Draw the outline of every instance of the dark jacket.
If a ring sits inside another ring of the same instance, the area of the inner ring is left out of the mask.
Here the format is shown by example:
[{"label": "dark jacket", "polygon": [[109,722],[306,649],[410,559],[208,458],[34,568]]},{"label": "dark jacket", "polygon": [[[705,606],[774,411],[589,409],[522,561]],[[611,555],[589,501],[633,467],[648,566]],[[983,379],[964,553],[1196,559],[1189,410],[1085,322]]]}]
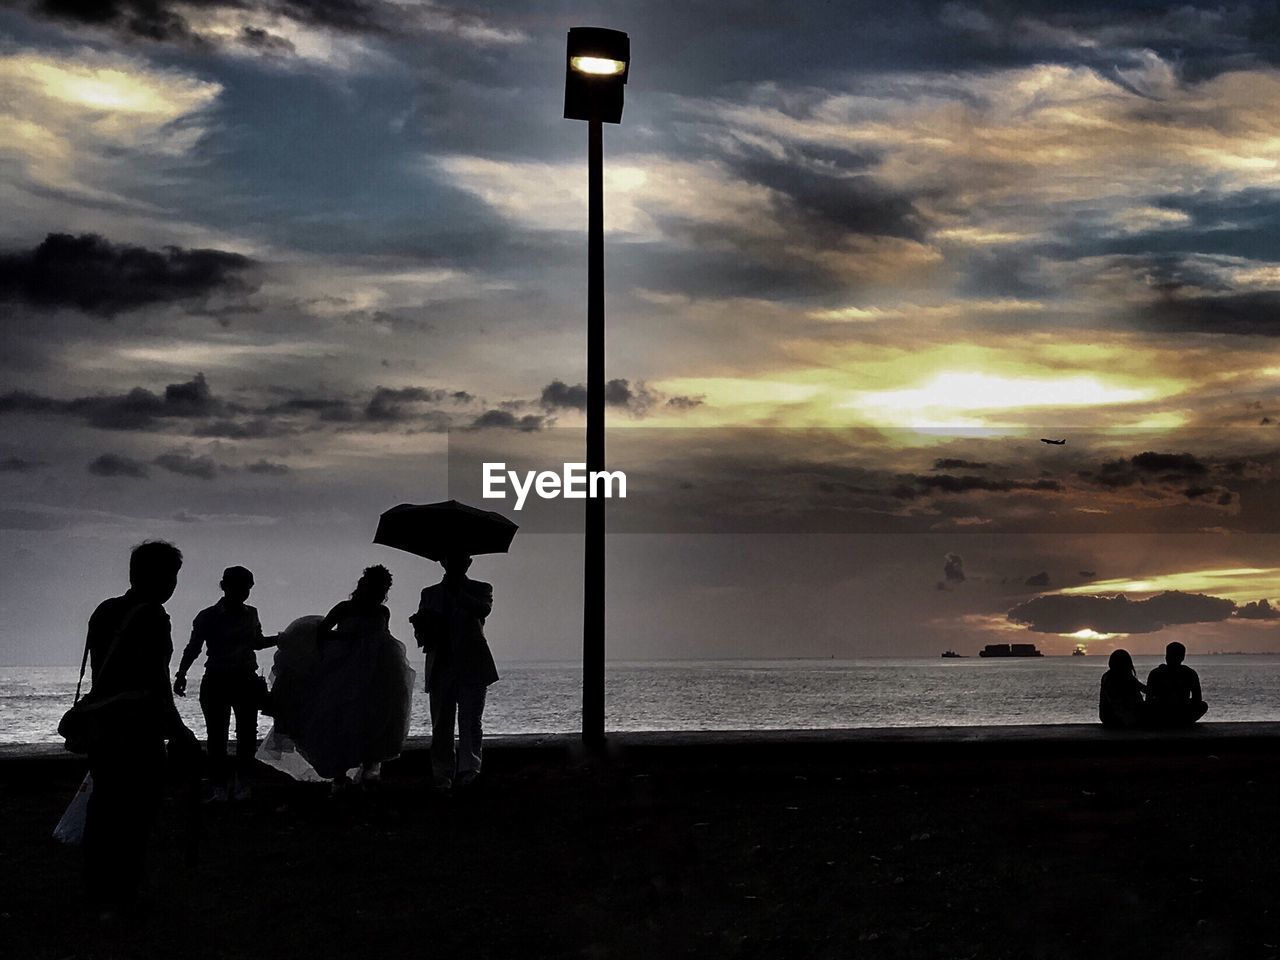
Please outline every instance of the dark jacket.
[{"label": "dark jacket", "polygon": [[187,734],[174,703],[169,668],[173,650],[170,618],[161,603],[141,601],[131,592],[103,601],[94,611],[88,623],[88,642],[92,672],[92,692],[96,698],[131,693],[140,693],[142,706],[138,723],[130,726],[130,739],[166,739]]},{"label": "dark jacket", "polygon": [[1146,705],[1143,698],[1143,686],[1132,673],[1120,672],[1109,669],[1103,676],[1100,684],[1099,717],[1104,727],[1131,728],[1143,725],[1146,719]]},{"label": "dark jacket", "polygon": [[447,579],[422,590],[418,612],[411,618],[418,643],[427,653],[426,686],[428,690],[453,683],[489,685],[500,679],[484,633],[484,623],[492,608],[493,589],[490,584],[463,577],[454,584]]}]

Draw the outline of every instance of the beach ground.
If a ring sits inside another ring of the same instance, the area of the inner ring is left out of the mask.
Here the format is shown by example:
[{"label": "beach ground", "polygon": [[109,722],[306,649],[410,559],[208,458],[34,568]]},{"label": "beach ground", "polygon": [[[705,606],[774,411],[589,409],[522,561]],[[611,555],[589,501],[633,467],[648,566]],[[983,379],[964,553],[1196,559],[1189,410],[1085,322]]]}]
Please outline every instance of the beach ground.
[{"label": "beach ground", "polygon": [[168,800],[151,857],[145,916],[134,926],[102,926],[81,902],[78,852],[53,842],[49,833],[83,773],[83,763],[68,757],[0,757],[0,953],[14,960],[89,958],[757,957],[1090,958],[1153,956],[1242,959],[1280,956],[1280,781],[1273,738],[1158,748],[1139,742],[1115,748],[1038,742],[1033,736],[1010,749],[961,743],[870,747],[856,743],[653,743],[593,757],[560,743],[489,750],[484,780],[470,793],[444,799],[429,791],[425,753],[415,749],[388,766],[381,786],[332,800],[323,786],[296,784],[267,773],[248,803],[201,806],[199,862],[184,863],[190,806]]}]

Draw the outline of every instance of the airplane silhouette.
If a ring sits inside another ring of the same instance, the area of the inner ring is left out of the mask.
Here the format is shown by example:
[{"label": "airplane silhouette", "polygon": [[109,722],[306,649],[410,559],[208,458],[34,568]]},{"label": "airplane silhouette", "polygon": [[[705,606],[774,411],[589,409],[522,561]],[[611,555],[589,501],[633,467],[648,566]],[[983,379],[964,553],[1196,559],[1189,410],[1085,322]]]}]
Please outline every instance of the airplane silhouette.
[{"label": "airplane silhouette", "polygon": [[1052,439],[1040,438],[1042,443],[1054,445],[1062,445],[1066,443],[1066,439]]}]

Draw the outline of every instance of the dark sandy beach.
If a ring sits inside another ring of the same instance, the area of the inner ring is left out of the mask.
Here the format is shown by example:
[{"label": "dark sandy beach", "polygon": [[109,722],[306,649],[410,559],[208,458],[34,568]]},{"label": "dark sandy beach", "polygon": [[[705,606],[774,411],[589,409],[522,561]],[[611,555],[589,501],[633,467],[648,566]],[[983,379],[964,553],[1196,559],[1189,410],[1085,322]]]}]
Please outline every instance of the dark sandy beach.
[{"label": "dark sandy beach", "polygon": [[0,757],[3,898],[0,932],[6,958],[54,958],[623,957],[757,957],[1084,958],[1158,956],[1243,958],[1280,956],[1280,928],[1274,894],[1280,883],[1280,780],[1275,761],[1278,731],[1223,725],[1186,737],[1108,739],[1087,728],[1031,729],[942,737],[619,737],[606,757],[585,757],[566,740],[506,741],[489,750],[485,780],[472,794],[443,800],[428,792],[423,751],[407,752],[375,790],[331,800],[324,789],[267,778],[249,803],[204,808],[199,863],[183,864],[186,811],[176,799],[167,803],[151,862],[147,915],[136,929],[103,929],[81,909],[77,852],[59,846],[48,835],[84,769],[74,757]]}]

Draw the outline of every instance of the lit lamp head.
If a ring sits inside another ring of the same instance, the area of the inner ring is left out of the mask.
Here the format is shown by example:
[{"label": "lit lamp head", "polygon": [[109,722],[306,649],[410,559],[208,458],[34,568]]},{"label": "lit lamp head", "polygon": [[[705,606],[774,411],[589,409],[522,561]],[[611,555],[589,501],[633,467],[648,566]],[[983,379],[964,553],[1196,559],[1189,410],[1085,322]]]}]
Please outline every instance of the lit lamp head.
[{"label": "lit lamp head", "polygon": [[625,32],[593,27],[575,27],[568,31],[564,117],[568,119],[595,120],[619,124],[622,115],[624,89],[629,71],[629,37]]}]

